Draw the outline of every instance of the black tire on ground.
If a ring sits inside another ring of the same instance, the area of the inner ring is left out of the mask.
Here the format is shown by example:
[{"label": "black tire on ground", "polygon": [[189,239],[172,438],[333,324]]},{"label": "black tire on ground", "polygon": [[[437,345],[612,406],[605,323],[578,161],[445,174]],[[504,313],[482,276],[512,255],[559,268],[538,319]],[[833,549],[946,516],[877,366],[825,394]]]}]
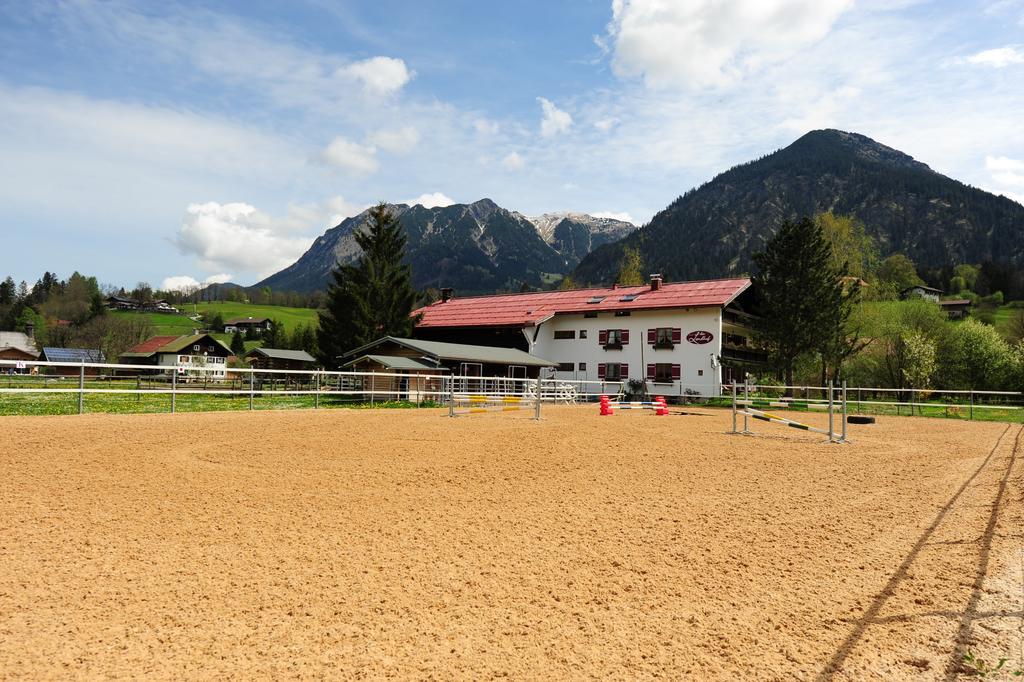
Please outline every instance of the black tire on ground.
[{"label": "black tire on ground", "polygon": [[849,415],[847,418],[847,422],[851,424],[874,424],[876,421],[875,417],[871,416],[859,415]]}]

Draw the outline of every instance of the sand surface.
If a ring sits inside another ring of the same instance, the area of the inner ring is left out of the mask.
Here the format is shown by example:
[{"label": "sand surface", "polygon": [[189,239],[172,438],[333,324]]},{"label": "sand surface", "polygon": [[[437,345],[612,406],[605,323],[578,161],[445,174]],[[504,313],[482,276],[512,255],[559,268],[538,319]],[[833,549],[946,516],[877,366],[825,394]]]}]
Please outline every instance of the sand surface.
[{"label": "sand surface", "polygon": [[829,445],[816,435],[757,422],[758,437],[728,436],[729,412],[701,409],[665,418],[637,412],[599,418],[596,407],[549,408],[539,423],[515,413],[448,419],[439,411],[346,411],[0,418],[0,678],[252,679],[274,677],[488,679],[955,679],[965,650],[1024,667],[1024,437],[1020,425],[898,418],[851,428],[852,445]]}]

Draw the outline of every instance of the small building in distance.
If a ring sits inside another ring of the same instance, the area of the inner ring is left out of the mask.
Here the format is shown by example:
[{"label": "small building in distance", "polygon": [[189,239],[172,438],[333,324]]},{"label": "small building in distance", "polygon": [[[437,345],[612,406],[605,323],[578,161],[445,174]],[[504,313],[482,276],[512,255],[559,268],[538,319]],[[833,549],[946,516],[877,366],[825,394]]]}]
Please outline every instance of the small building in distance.
[{"label": "small building in distance", "polygon": [[253,368],[265,370],[313,370],[316,366],[316,359],[304,350],[279,349],[256,347],[246,353],[243,357]]},{"label": "small building in distance", "polygon": [[237,331],[243,333],[251,331],[256,335],[260,335],[270,329],[271,319],[264,317],[258,318],[250,317],[228,319],[224,324],[224,333],[233,333]]},{"label": "small building in distance", "polygon": [[110,295],[105,300],[106,307],[110,310],[125,310],[132,311],[140,309],[140,304],[138,300],[118,295]]},{"label": "small building in distance", "polygon": [[17,332],[0,331],[0,360],[9,361],[17,363],[13,365],[5,364],[0,366],[0,373],[26,373],[30,371],[28,367],[17,364],[38,360],[39,352],[36,348],[33,334]]},{"label": "small building in distance", "polygon": [[[202,333],[185,336],[155,336],[131,348],[119,357],[120,364],[145,365],[153,365],[152,373],[176,371],[180,375],[197,378],[224,379],[227,374],[227,358],[233,355],[230,349],[221,342],[208,334]],[[128,372],[144,372],[144,370],[129,370]]]},{"label": "small building in distance", "polygon": [[966,318],[970,313],[971,301],[967,299],[951,299],[939,301],[939,306],[946,314],[949,319],[953,320]]},{"label": "small building in distance", "polygon": [[904,300],[915,298],[920,298],[938,303],[943,292],[939,289],[923,285],[916,285],[900,291],[900,298]]},{"label": "small building in distance", "polygon": [[[69,363],[76,363],[80,365],[84,363],[105,363],[106,359],[101,350],[93,349],[44,347],[40,359],[48,362]],[[78,376],[81,371],[81,367],[69,366],[45,367],[46,374],[54,374],[62,376]],[[85,367],[84,371],[86,376],[96,376],[100,374],[102,368],[96,367]]]},{"label": "small building in distance", "polygon": [[[481,390],[485,378],[535,379],[543,368],[554,368],[556,363],[537,357],[518,349],[403,338],[386,336],[349,352],[344,357],[343,370],[380,373],[384,376],[363,379],[364,389],[395,398],[415,400],[420,392],[435,392],[443,390],[442,375],[461,376],[453,390],[460,391]],[[508,382],[507,389],[512,392],[525,390],[524,382]]]}]

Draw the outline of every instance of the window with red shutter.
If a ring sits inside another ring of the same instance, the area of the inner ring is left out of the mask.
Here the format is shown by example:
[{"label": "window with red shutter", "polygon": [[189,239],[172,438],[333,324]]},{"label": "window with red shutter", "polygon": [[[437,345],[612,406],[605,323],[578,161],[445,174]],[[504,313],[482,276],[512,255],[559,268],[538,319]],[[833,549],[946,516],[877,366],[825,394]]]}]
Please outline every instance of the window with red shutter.
[{"label": "window with red shutter", "polygon": [[629,378],[628,365],[627,363],[620,363],[620,379],[624,381]]},{"label": "window with red shutter", "polygon": [[606,374],[606,367],[605,363],[598,363],[598,379],[604,379]]},{"label": "window with red shutter", "polygon": [[605,345],[607,342],[607,338],[608,334],[607,330],[599,330],[598,339],[600,345]]},{"label": "window with red shutter", "polygon": [[681,343],[682,339],[682,332],[681,328],[672,328],[672,341],[675,345]]},{"label": "window with red shutter", "polygon": [[652,380],[656,379],[656,363],[648,363],[647,366],[647,370],[646,372],[648,380]]},{"label": "window with red shutter", "polygon": [[657,329],[647,329],[647,345],[654,345],[656,342]]},{"label": "window with red shutter", "polygon": [[629,329],[624,329],[620,330],[621,342],[624,346],[629,343]]},{"label": "window with red shutter", "polygon": [[681,365],[677,364],[672,364],[672,380],[679,380],[681,377]]}]

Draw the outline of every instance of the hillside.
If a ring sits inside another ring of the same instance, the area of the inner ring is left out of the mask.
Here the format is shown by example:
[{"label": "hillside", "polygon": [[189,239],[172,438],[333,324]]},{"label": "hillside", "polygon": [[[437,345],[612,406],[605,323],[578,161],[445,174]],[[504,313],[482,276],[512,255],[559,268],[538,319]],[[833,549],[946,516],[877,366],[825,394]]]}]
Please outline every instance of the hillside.
[{"label": "hillside", "polygon": [[[286,330],[290,332],[300,325],[318,326],[317,310],[307,308],[297,308],[229,302],[201,302],[196,304],[182,304],[180,308],[183,314],[153,313],[144,313],[121,311],[111,311],[111,315],[135,319],[146,319],[152,327],[154,335],[179,335],[192,334],[193,330],[202,327],[202,323],[192,319],[192,315],[202,315],[208,312],[219,313],[226,320],[238,317],[269,317],[283,324]],[[229,342],[231,334],[218,333],[216,337]]]},{"label": "hillside", "polygon": [[638,247],[647,270],[660,272],[671,280],[723,277],[752,271],[752,255],[763,248],[783,220],[830,210],[860,218],[884,255],[902,251],[922,267],[993,261],[1024,268],[1024,206],[943,176],[905,154],[857,134],[830,129],[809,132],[784,149],[726,171],[700,187],[684,194],[655,216],[647,226],[616,243],[596,249],[582,260],[573,275],[580,283],[604,283],[614,277],[624,246]]},{"label": "hillside", "polygon": [[[412,268],[414,285],[419,288],[450,286],[462,292],[490,292],[504,288],[517,288],[521,285],[540,286],[570,271],[594,248],[625,236],[636,228],[629,223],[577,214],[547,214],[540,225],[520,213],[502,208],[488,198],[473,203],[431,208],[401,204],[390,205],[408,235],[407,259]],[[277,291],[307,292],[326,289],[330,275],[337,262],[352,263],[360,254],[353,234],[365,225],[369,212],[363,212],[326,231],[296,263],[258,283],[256,287],[268,286]]]}]

